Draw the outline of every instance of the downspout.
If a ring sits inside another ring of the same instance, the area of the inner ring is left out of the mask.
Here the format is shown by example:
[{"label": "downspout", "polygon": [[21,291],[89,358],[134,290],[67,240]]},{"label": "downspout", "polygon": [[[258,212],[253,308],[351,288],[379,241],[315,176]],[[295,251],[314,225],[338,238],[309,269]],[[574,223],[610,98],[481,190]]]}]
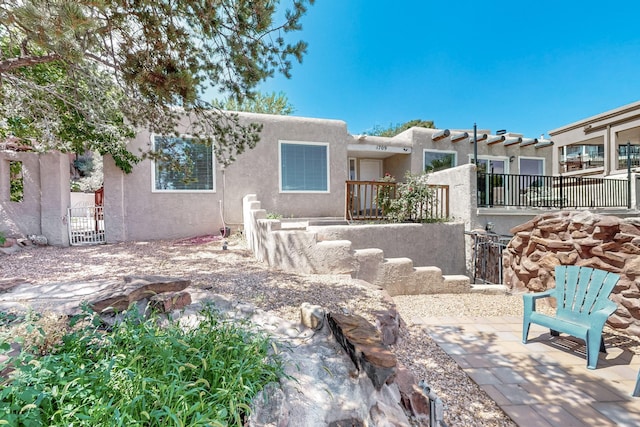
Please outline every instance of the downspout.
[{"label": "downspout", "polygon": [[219,202],[220,215],[222,223],[221,233],[223,240],[224,238],[222,249],[227,251],[228,243],[226,239],[228,238],[227,228],[224,217],[225,195],[226,182],[225,175],[225,169],[223,165],[222,172],[222,196]]}]

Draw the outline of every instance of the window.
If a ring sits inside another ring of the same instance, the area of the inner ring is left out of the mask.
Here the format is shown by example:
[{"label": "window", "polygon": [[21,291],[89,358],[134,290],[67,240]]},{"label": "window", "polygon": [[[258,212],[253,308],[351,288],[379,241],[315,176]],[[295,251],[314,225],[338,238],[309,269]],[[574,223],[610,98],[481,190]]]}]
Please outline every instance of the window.
[{"label": "window", "polygon": [[544,158],[537,158],[519,157],[519,171],[520,175],[544,175]]},{"label": "window", "polygon": [[539,187],[543,185],[546,179],[536,177],[544,175],[544,158],[519,157],[519,192],[524,195],[530,187]]},{"label": "window", "polygon": [[636,167],[640,166],[640,145],[634,144],[629,144],[629,146],[625,145],[618,145],[618,169],[623,169],[627,168],[627,162],[630,162],[631,167]]},{"label": "window", "polygon": [[170,162],[159,159],[154,162],[153,174],[153,190],[158,191],[214,191],[214,172],[213,152],[211,147],[197,141],[190,137],[175,137],[155,136],[153,139],[155,151],[180,162],[181,168]]},{"label": "window", "polygon": [[282,192],[329,192],[329,163],[328,144],[323,143],[293,142],[280,141],[280,188]]},{"label": "window", "polygon": [[499,174],[503,174],[508,173],[506,170],[506,160],[501,158],[480,157],[479,155],[477,162],[479,172],[484,173]]},{"label": "window", "polygon": [[354,158],[349,158],[349,180],[356,180],[356,175],[357,177],[356,170],[356,159]]},{"label": "window", "polygon": [[446,169],[456,166],[457,160],[457,153],[455,152],[437,150],[424,150],[424,172],[433,172]]},{"label": "window", "polygon": [[561,172],[568,172],[586,169],[604,167],[604,144],[575,144],[562,147],[560,153],[560,162]]}]

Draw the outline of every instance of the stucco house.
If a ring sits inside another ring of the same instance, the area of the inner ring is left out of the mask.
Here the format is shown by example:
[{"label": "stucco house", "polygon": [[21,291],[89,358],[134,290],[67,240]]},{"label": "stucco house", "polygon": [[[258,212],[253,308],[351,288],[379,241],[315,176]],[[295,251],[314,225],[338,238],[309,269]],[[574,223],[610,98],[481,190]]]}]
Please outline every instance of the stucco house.
[{"label": "stucco house", "polygon": [[577,176],[593,176],[625,178],[627,173],[627,159],[629,159],[634,173],[640,166],[640,100],[566,125],[549,132],[554,142],[552,174],[556,175]]},{"label": "stucco house", "polygon": [[[392,138],[348,134],[345,121],[246,113],[239,113],[242,122],[257,122],[264,126],[256,147],[241,154],[234,163],[224,168],[216,164],[210,150],[193,143],[187,120],[178,131],[182,136],[175,140],[193,155],[196,180],[188,183],[182,182],[181,175],[164,170],[159,162],[146,160],[137,165],[131,174],[121,173],[109,157],[105,157],[104,184],[105,229],[107,241],[140,240],[182,237],[215,233],[225,224],[233,229],[242,226],[242,198],[248,194],[256,194],[267,211],[286,218],[332,217],[345,218],[346,181],[351,180],[377,180],[387,172],[401,180],[407,171],[415,174],[435,168],[446,168],[471,163],[475,154],[472,131],[441,129],[412,128]],[[551,174],[551,141],[524,138],[517,134],[493,135],[481,129],[477,134],[479,167],[499,173]],[[170,137],[141,131],[131,143],[132,152],[149,147],[161,148]]]}]

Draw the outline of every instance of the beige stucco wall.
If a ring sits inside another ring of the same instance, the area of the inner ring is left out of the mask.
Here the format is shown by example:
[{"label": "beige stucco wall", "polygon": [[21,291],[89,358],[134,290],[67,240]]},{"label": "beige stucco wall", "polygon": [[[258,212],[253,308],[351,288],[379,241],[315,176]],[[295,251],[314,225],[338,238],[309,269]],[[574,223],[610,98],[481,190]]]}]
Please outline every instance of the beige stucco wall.
[{"label": "beige stucco wall", "polygon": [[[59,152],[43,153],[0,151],[0,230],[9,237],[20,237],[33,234],[45,236],[51,245],[68,245],[69,241],[65,218],[66,210],[69,205],[69,165],[67,156]],[[10,202],[9,179],[9,161],[22,161],[24,192],[22,202]]]},{"label": "beige stucco wall", "polygon": [[[152,162],[147,159],[135,167],[131,174],[126,175],[119,171],[110,157],[105,155],[105,224],[107,241],[139,240],[184,237],[207,234],[218,234],[224,220],[234,231],[242,226],[242,197],[248,193],[260,194],[263,209],[287,217],[344,217],[345,183],[347,179],[347,154],[346,147],[349,136],[345,122],[340,121],[244,113],[239,114],[244,123],[258,122],[264,125],[256,148],[241,153],[235,163],[223,170],[220,165],[216,165],[215,192],[152,192]],[[330,181],[328,193],[283,193],[279,191],[279,141],[329,143]],[[146,149],[152,137],[149,132],[141,131],[129,147],[134,153],[139,148]],[[177,132],[188,134],[190,130],[186,122]]]},{"label": "beige stucco wall", "polygon": [[[438,267],[439,274],[452,275],[465,274],[464,227],[462,223],[431,224],[396,224],[333,226],[309,226],[303,221],[289,223],[279,220],[266,218],[266,212],[255,195],[248,195],[244,197],[245,220],[245,237],[256,258],[278,269],[317,274],[351,274],[358,277],[366,277],[374,283],[376,277],[384,276],[386,263],[402,265],[413,273],[413,267]],[[394,274],[392,280],[402,282],[402,275]],[[400,270],[391,268],[395,273]]]},{"label": "beige stucco wall", "polygon": [[[453,150],[458,151],[457,160],[463,169],[440,172],[449,177],[443,182],[432,182],[451,185],[451,216],[464,222],[466,229],[475,227],[476,212],[471,212],[471,206],[475,206],[475,174],[471,177],[473,166],[468,164],[474,146],[467,139],[453,143],[450,137],[433,142],[434,129],[413,128],[392,138],[374,137],[354,137],[348,133],[346,123],[342,121],[246,113],[240,113],[242,122],[257,122],[263,125],[260,141],[255,148],[240,154],[235,162],[224,169],[217,167],[215,179],[215,192],[152,192],[152,161],[146,160],[136,166],[131,174],[125,175],[117,169],[109,157],[105,157],[105,224],[107,241],[158,239],[218,233],[224,222],[234,230],[243,226],[242,197],[246,194],[257,194],[265,211],[285,218],[316,217],[344,217],[345,201],[345,181],[349,179],[348,159],[353,156],[358,160],[370,158],[382,159],[383,172],[389,172],[401,181],[408,170],[415,175],[423,171],[424,149]],[[330,178],[329,191],[325,193],[288,193],[279,191],[279,141],[325,143],[329,145]],[[517,173],[518,156],[545,158],[545,167],[550,168],[550,148],[492,145],[480,141],[477,154],[504,158],[511,167],[510,173]],[[153,135],[143,130],[131,144],[130,150],[147,149]],[[362,151],[359,147],[372,147],[387,146],[389,150]],[[177,131],[184,134],[190,134],[187,120]],[[392,149],[409,149],[411,154],[393,154]],[[509,163],[509,156],[514,156],[514,161]]]},{"label": "beige stucco wall", "polygon": [[350,241],[353,250],[372,248],[381,249],[386,258],[410,258],[416,266],[438,266],[444,275],[466,274],[465,260],[464,223],[456,223],[408,224],[390,224],[308,227],[308,231],[316,234],[318,240]]}]

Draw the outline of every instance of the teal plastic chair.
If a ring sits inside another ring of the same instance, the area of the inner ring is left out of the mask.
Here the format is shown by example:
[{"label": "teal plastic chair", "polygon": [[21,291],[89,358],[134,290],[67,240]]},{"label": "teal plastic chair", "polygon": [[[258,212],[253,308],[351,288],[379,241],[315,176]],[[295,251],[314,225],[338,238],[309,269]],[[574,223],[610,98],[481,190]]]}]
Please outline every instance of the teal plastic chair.
[{"label": "teal plastic chair", "polygon": [[[602,337],[603,328],[609,316],[616,311],[617,305],[608,298],[619,279],[619,275],[594,268],[574,266],[556,266],[555,271],[556,287],[540,293],[524,294],[523,343],[527,343],[528,334],[531,323],[547,327],[551,330],[551,335],[557,336],[562,332],[584,340],[587,348],[587,367],[594,370],[597,366],[599,351],[605,352],[604,343]],[[555,297],[557,302],[555,317],[536,312],[536,301],[541,298]]]}]

